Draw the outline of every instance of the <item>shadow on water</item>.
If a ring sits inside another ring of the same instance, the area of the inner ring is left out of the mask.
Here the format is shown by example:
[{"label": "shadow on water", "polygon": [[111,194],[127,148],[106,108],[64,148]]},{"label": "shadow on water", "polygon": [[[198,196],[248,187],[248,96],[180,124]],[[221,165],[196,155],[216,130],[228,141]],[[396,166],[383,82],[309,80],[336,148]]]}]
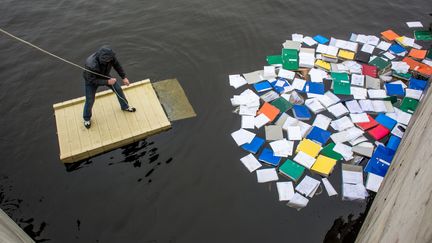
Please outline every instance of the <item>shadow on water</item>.
[{"label": "shadow on water", "polygon": [[[2,183],[0,185],[0,207],[6,214],[11,215],[16,215],[17,211],[19,211],[23,201],[22,199],[12,198],[7,198],[6,193],[12,191],[12,186],[8,182],[8,176],[1,176],[0,179]],[[50,241],[50,239],[40,238],[45,228],[48,224],[45,222],[43,222],[38,225],[33,218],[26,219],[22,218],[17,219],[19,220],[13,219],[35,242],[45,242]]]},{"label": "shadow on water", "polygon": [[[150,177],[155,170],[159,168],[163,164],[168,164],[172,162],[173,158],[170,157],[163,162],[160,161],[160,154],[158,153],[158,149],[153,142],[149,142],[145,139],[125,146],[121,148],[122,160],[115,162],[110,162],[106,165],[113,166],[125,164],[131,165],[134,168],[143,168],[148,169],[143,178],[148,178],[147,182],[151,184],[152,180]],[[91,166],[93,163],[92,158],[73,163],[65,164],[66,170],[68,172],[72,172]],[[139,177],[138,182],[140,182],[144,179]],[[112,160],[115,158],[111,155],[110,160]]]},{"label": "shadow on water", "polygon": [[350,243],[355,241],[359,232],[368,213],[374,199],[375,195],[374,194],[367,198],[367,203],[366,208],[364,212],[359,214],[357,218],[353,218],[354,216],[353,214],[349,214],[346,221],[345,221],[344,217],[341,216],[336,219],[330,229],[327,233],[323,241],[325,243]]}]

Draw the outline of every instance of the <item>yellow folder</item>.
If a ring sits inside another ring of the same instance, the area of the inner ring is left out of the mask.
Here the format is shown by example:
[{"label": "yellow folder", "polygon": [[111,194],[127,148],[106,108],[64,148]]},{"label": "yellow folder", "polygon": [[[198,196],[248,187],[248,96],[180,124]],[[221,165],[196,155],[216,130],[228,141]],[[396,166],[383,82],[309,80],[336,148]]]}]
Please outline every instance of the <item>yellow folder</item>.
[{"label": "yellow folder", "polygon": [[297,153],[301,151],[315,158],[319,153],[322,148],[320,144],[314,142],[308,139],[303,139],[299,144],[297,147],[296,152]]},{"label": "yellow folder", "polygon": [[353,60],[355,55],[355,53],[353,52],[341,49],[338,54],[338,58],[339,57],[346,60]]},{"label": "yellow folder", "polygon": [[321,60],[318,59],[315,63],[315,66],[319,68],[325,69],[326,71],[330,71],[331,66],[330,63],[325,61]]},{"label": "yellow folder", "polygon": [[311,170],[323,176],[327,176],[326,177],[332,172],[334,167],[336,164],[336,160],[325,156],[323,155],[319,155],[316,161],[311,168]]}]

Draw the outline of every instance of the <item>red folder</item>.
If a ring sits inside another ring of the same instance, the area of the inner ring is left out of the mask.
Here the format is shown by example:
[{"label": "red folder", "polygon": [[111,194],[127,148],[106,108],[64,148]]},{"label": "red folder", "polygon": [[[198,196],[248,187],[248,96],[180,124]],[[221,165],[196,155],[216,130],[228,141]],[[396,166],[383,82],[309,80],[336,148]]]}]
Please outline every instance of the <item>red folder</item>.
[{"label": "red folder", "polygon": [[362,74],[364,75],[368,75],[368,76],[376,78],[377,76],[377,67],[375,66],[364,64],[362,64]]},{"label": "red folder", "polygon": [[378,125],[378,122],[369,115],[368,114],[369,122],[354,123],[357,125],[357,126],[363,130],[367,130],[374,127]]},{"label": "red folder", "polygon": [[369,135],[373,137],[375,140],[379,140],[383,138],[389,134],[390,132],[390,130],[380,124],[375,127],[371,129],[368,131]]}]

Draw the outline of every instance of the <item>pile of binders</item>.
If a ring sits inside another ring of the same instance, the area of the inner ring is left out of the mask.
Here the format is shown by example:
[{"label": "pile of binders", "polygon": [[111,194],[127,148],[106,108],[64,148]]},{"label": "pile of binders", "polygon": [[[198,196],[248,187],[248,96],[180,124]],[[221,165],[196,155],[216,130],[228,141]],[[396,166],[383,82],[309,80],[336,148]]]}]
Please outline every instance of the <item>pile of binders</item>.
[{"label": "pile of binders", "polygon": [[[421,28],[421,23],[406,23],[411,28],[415,26],[414,37],[399,34],[392,30],[383,30],[379,36],[353,33],[345,40],[323,35],[307,36],[297,33],[283,43],[280,52],[266,57],[266,64],[262,69],[240,74],[229,75],[230,86],[243,90],[231,98],[232,105],[236,107],[235,112],[241,116],[241,128],[230,135],[246,154],[240,160],[250,173],[255,173],[259,183],[276,183],[279,200],[287,202],[288,206],[298,209],[304,208],[317,193],[320,187],[324,187],[328,196],[341,195],[342,200],[355,201],[365,200],[371,192],[377,192],[394,158],[405,132],[429,85],[428,80],[432,74],[432,56],[430,32]],[[332,173],[342,173],[341,181],[332,180]]]}]

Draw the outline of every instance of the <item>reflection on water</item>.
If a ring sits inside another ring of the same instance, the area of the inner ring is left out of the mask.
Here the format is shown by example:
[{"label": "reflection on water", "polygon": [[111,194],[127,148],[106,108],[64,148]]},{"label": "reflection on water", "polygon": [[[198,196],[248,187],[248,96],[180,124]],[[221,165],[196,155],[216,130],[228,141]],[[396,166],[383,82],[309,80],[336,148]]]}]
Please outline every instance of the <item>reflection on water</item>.
[{"label": "reflection on water", "polygon": [[[110,162],[107,163],[108,166],[130,165],[134,168],[141,168],[146,170],[144,177],[148,184],[152,182],[151,176],[158,168],[164,164],[168,164],[172,162],[173,158],[171,157],[167,159],[163,162],[160,161],[160,154],[158,153],[158,149],[153,142],[149,142],[145,139],[120,148],[122,156],[120,161]],[[68,172],[72,172],[91,166],[93,163],[92,158],[90,158],[85,160],[73,163],[69,163],[65,164],[66,170]],[[140,178],[136,181],[140,182],[143,181],[143,178]],[[114,156],[110,156],[110,160],[114,160]]]},{"label": "reflection on water", "polygon": [[[13,215],[17,215],[23,203],[23,199],[14,198],[10,198],[6,197],[7,192],[11,192],[12,188],[11,184],[7,176],[1,176],[0,179],[1,182],[0,187],[0,208],[7,214],[11,217]],[[24,219],[26,218],[17,218],[19,219],[12,218],[35,242],[43,242],[50,241],[50,239],[46,239],[41,236],[47,224],[46,222],[36,223],[34,218]]]},{"label": "reflection on water", "polygon": [[353,218],[354,216],[353,214],[349,214],[346,221],[342,216],[337,218],[334,222],[331,228],[327,233],[324,239],[324,243],[340,243],[338,242],[349,243],[354,242],[360,230],[370,208],[372,204],[374,198],[376,194],[371,192],[370,195],[367,199],[367,204],[365,212],[359,214],[357,218]]}]

